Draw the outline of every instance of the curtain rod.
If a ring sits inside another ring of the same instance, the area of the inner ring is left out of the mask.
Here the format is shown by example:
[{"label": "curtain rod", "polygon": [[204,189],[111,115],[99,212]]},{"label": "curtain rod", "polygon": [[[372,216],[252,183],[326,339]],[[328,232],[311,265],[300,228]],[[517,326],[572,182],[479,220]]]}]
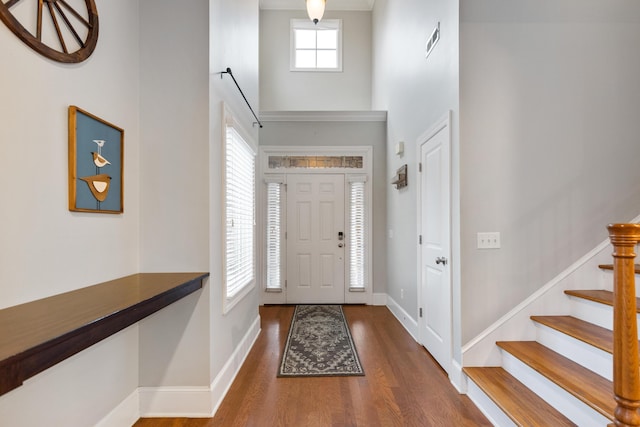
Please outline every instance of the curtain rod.
[{"label": "curtain rod", "polygon": [[220,72],[221,78],[222,80],[223,74],[228,74],[230,75],[239,91],[257,122],[256,122],[259,126],[261,129],[263,126],[247,99],[239,85],[232,73],[232,71],[230,68],[226,68],[226,71],[224,71]]}]

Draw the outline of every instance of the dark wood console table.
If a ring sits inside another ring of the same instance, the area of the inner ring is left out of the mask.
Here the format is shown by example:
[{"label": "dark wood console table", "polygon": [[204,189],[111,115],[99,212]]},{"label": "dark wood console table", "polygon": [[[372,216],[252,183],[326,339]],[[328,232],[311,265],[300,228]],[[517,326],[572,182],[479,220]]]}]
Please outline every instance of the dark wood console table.
[{"label": "dark wood console table", "polygon": [[210,273],[140,273],[0,310],[0,395],[18,387],[27,379],[129,326],[203,287],[202,282]]}]

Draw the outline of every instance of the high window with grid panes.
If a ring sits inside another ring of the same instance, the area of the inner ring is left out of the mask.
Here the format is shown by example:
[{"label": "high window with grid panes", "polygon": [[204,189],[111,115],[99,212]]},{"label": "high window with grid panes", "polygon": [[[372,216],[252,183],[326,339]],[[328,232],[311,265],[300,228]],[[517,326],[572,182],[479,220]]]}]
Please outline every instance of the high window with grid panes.
[{"label": "high window with grid panes", "polygon": [[316,24],[308,20],[291,19],[291,71],[342,71],[342,21],[338,19],[329,19],[323,20]]}]

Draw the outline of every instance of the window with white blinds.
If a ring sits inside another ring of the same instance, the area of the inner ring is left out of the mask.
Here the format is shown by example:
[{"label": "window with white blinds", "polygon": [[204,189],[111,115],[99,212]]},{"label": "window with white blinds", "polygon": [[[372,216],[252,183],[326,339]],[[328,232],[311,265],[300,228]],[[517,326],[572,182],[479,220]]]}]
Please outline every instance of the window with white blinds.
[{"label": "window with white blinds", "polygon": [[225,260],[225,294],[227,303],[235,297],[240,297],[241,291],[255,282],[255,153],[233,126],[227,124],[226,129],[225,156],[225,250],[224,254]]},{"label": "window with white blinds", "polygon": [[267,182],[267,209],[266,228],[267,232],[266,275],[267,280],[266,287],[267,291],[282,291],[281,272],[281,214],[282,206],[281,201],[282,183],[278,182]]},{"label": "window with white blinds", "polygon": [[349,236],[350,240],[349,245],[349,288],[351,291],[364,290],[367,283],[367,268],[366,264],[367,254],[367,227],[365,189],[365,177],[349,177]]}]

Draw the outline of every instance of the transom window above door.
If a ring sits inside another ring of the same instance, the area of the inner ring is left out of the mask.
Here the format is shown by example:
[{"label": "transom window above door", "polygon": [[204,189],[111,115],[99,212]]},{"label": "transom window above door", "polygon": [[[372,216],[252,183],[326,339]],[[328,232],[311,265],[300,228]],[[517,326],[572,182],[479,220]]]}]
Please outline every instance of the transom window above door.
[{"label": "transom window above door", "polygon": [[363,156],[317,156],[313,155],[275,156],[270,155],[268,158],[268,169],[319,169],[334,168],[363,169]]},{"label": "transom window above door", "polygon": [[291,19],[290,52],[291,58],[290,67],[291,71],[331,71],[338,72],[342,71],[342,21],[338,19],[330,20],[322,20],[317,25],[307,19]]}]

